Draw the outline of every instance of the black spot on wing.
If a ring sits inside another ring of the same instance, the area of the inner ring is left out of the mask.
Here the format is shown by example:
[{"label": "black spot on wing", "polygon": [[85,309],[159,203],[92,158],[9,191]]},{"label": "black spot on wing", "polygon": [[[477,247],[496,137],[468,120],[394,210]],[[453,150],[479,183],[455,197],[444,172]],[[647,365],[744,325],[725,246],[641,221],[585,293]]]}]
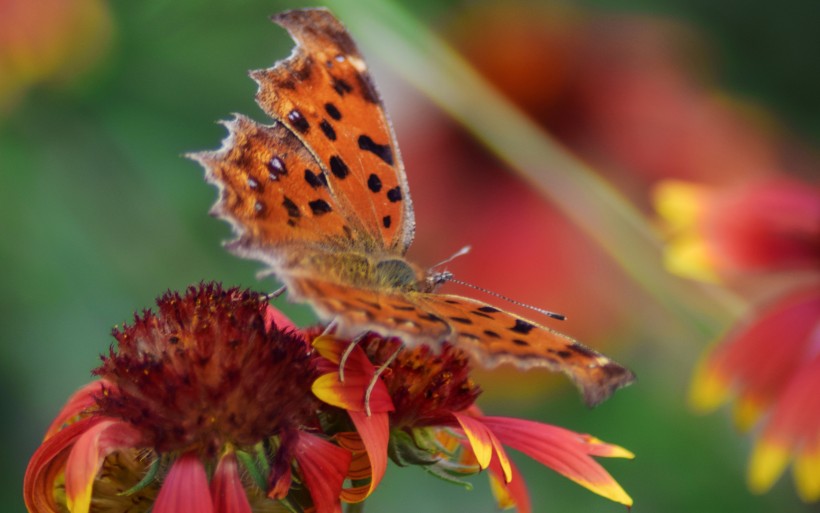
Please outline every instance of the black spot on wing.
[{"label": "black spot on wing", "polygon": [[348,93],[352,92],[353,90],[352,86],[344,80],[339,78],[334,77],[333,79],[332,86],[339,96],[343,96]]},{"label": "black spot on wing", "polygon": [[382,160],[389,165],[393,165],[393,156],[391,148],[389,144],[379,144],[375,142],[368,135],[361,135],[358,139],[358,144],[360,149],[371,152],[377,156]]},{"label": "black spot on wing", "polygon": [[453,316],[449,318],[451,320],[458,323],[467,325],[471,325],[473,323],[470,319],[462,317],[454,316]]},{"label": "black spot on wing", "polygon": [[307,133],[310,128],[309,124],[302,114],[298,109],[293,109],[287,116],[288,121],[290,122],[294,129],[303,134]]},{"label": "black spot on wing", "polygon": [[336,121],[340,120],[342,116],[340,112],[336,106],[332,103],[325,103],[325,110],[330,117]]},{"label": "black spot on wing", "polygon": [[483,306],[476,309],[479,311],[486,313],[495,313],[500,311],[500,310],[494,307],[490,306]]},{"label": "black spot on wing", "polygon": [[348,176],[350,172],[348,167],[342,159],[339,156],[335,155],[330,158],[329,164],[330,163],[331,172],[339,179],[344,179]]},{"label": "black spot on wing", "polygon": [[320,127],[326,138],[334,142],[337,138],[336,132],[331,125],[327,120],[323,119],[320,123]]},{"label": "black spot on wing", "polygon": [[323,186],[326,186],[326,180],[321,172],[318,175],[309,169],[305,169],[304,178],[307,183],[314,189],[317,189]]},{"label": "black spot on wing", "polygon": [[528,334],[535,326],[527,322],[520,319],[516,319],[514,327],[508,328],[512,331],[522,334]]},{"label": "black spot on wing", "polygon": [[331,207],[324,199],[318,199],[313,201],[309,202],[309,206],[314,216],[320,216],[328,213],[332,211]]},{"label": "black spot on wing", "polygon": [[387,191],[387,197],[389,201],[394,203],[402,200],[402,195],[400,187],[397,186]]},{"label": "black spot on wing", "polygon": [[382,188],[382,183],[377,174],[371,173],[368,178],[367,184],[369,189],[374,193],[379,193]]},{"label": "black spot on wing", "polygon": [[436,322],[446,323],[442,318],[434,314],[430,313],[426,313],[424,314],[420,314],[419,317],[421,319]]},{"label": "black spot on wing", "polygon": [[483,333],[487,336],[493,338],[501,338],[501,337],[497,332],[490,330],[484,330]]},{"label": "black spot on wing", "polygon": [[386,228],[390,228],[391,224],[391,216],[389,215],[383,217],[383,226]]},{"label": "black spot on wing", "polygon": [[298,207],[289,197],[285,196],[282,203],[283,207],[285,208],[289,217],[294,218],[300,218],[301,214]]}]

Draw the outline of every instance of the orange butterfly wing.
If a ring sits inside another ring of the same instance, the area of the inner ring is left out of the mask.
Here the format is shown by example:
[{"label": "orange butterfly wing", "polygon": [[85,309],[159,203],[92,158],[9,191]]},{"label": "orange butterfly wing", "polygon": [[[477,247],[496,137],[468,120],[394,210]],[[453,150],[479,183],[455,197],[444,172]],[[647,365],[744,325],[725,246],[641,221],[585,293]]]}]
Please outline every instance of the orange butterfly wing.
[{"label": "orange butterfly wing", "polygon": [[303,252],[293,248],[314,245],[345,247],[360,230],[355,225],[355,220],[346,219],[335,209],[335,201],[323,177],[322,171],[313,157],[284,125],[264,126],[238,114],[235,119],[224,123],[230,132],[221,149],[211,152],[200,152],[189,156],[205,166],[207,180],[220,188],[219,198],[211,213],[230,221],[238,238],[227,245],[235,252],[262,260],[280,269],[286,259],[300,256]]},{"label": "orange butterfly wing", "polygon": [[511,363],[522,369],[541,367],[566,374],[582,392],[586,403],[593,407],[608,398],[614,391],[633,382],[636,378],[631,371],[603,355],[558,332],[474,299],[449,294],[416,294],[414,299],[421,309],[445,320],[450,326],[452,333],[450,340],[452,344],[470,353],[484,366],[490,368],[503,363]]},{"label": "orange butterfly wing", "polygon": [[509,363],[523,369],[541,367],[565,373],[581,389],[586,404],[593,406],[605,400],[617,389],[632,383],[635,378],[633,373],[605,356],[581,344],[567,336],[513,314],[505,312],[480,301],[454,295],[372,290],[359,288],[301,275],[290,282],[291,294],[311,303],[325,320],[336,319],[341,336],[352,337],[366,331],[373,331],[386,336],[399,336],[409,348],[423,342],[435,346],[447,341],[469,353],[486,367],[493,367],[503,363]]},{"label": "orange butterfly wing", "polygon": [[309,302],[321,318],[327,321],[334,320],[337,324],[337,335],[351,338],[371,330],[384,336],[396,336],[403,339],[404,343],[409,346],[425,343],[437,346],[451,335],[450,325],[443,319],[423,310],[406,294],[397,291],[368,289],[342,284],[305,275],[291,277],[288,281],[289,290],[291,297]]},{"label": "orange butterfly wing", "polygon": [[347,217],[358,219],[377,244],[397,254],[403,254],[412,241],[414,232],[413,212],[407,183],[391,126],[366,66],[355,44],[343,26],[326,9],[304,9],[285,12],[274,17],[274,21],[284,27],[298,43],[291,56],[268,69],[255,71],[250,74],[258,83],[257,101],[266,113],[286,125],[310,150],[326,171],[326,177],[341,209],[347,212]]}]

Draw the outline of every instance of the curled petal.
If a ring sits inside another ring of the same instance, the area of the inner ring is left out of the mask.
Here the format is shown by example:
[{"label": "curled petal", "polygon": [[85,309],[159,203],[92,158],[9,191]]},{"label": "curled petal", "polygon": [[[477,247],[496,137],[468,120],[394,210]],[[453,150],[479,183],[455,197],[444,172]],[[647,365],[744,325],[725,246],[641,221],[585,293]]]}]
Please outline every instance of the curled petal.
[{"label": "curled petal", "polygon": [[205,468],[198,456],[192,453],[187,453],[179,458],[174,462],[163,483],[151,513],[215,513]]},{"label": "curled petal", "polygon": [[333,364],[338,365],[347,346],[344,341],[331,336],[320,336],[315,338],[312,344],[314,348],[319,354],[321,356]]},{"label": "curled petal", "polygon": [[251,513],[252,511],[241,478],[240,478],[236,456],[233,452],[229,452],[221,458],[214,473],[211,485],[211,492],[214,510],[223,513]]},{"label": "curled petal", "polygon": [[374,413],[369,416],[361,412],[349,411],[349,414],[364,445],[371,466],[371,480],[369,489],[362,500],[371,494],[376,488],[382,479],[386,471],[389,436],[389,418],[387,413]]},{"label": "curled petal", "polygon": [[93,485],[96,477],[106,457],[117,450],[138,447],[143,438],[141,432],[126,422],[115,420],[103,420],[88,428],[76,441],[66,462],[65,481],[67,506],[72,513],[87,513],[90,507]]},{"label": "curled petal", "polygon": [[294,457],[299,465],[304,482],[313,500],[317,513],[335,513],[341,511],[341,507],[339,499],[351,460],[350,452],[307,432],[299,432],[294,445]]},{"label": "curled petal", "polygon": [[506,445],[520,451],[568,478],[594,492],[616,502],[631,506],[632,500],[621,487],[590,455],[620,457],[628,457],[632,454],[618,447],[602,443],[596,439],[554,426],[526,420],[498,417],[482,417],[482,422]]},{"label": "curled petal", "polygon": [[23,492],[24,500],[28,511],[42,513],[57,513],[62,510],[57,507],[54,499],[54,487],[56,478],[64,471],[65,465],[70,449],[77,439],[89,429],[104,420],[98,417],[89,417],[71,424],[46,439],[33,455],[29,463],[25,474]]},{"label": "curled petal", "polygon": [[499,508],[504,509],[516,508],[518,513],[531,513],[531,508],[530,497],[523,477],[512,461],[509,462],[511,477],[509,481],[505,483],[505,475],[503,469],[496,458],[490,463],[490,482],[493,495]]},{"label": "curled petal", "polygon": [[292,482],[292,472],[289,464],[280,468],[276,469],[276,473],[272,475],[272,481],[270,489],[268,492],[268,497],[277,500],[283,499],[289,492]]},{"label": "curled petal", "polygon": [[50,425],[45,436],[47,438],[51,436],[82,413],[87,411],[96,405],[96,396],[114,388],[114,385],[104,380],[97,380],[82,387],[71,396]]},{"label": "curled petal", "polygon": [[453,413],[453,416],[457,419],[468,439],[479,465],[483,469],[488,468],[492,459],[493,454],[496,455],[506,483],[509,483],[512,477],[511,465],[508,457],[506,453],[498,439],[491,429],[486,426],[480,419],[466,415]]}]

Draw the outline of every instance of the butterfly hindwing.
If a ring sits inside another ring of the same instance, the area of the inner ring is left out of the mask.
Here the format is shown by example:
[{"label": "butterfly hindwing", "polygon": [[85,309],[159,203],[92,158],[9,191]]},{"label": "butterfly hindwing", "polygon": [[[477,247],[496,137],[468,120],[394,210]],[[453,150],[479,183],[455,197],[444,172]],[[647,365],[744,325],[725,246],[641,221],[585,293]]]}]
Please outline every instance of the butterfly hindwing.
[{"label": "butterfly hindwing", "polygon": [[321,164],[342,209],[360,221],[367,233],[383,247],[396,254],[403,254],[412,241],[414,228],[413,211],[403,167],[393,133],[381,100],[373,84],[365,63],[346,29],[326,9],[304,9],[285,12],[274,17],[274,21],[287,29],[298,45],[289,58],[268,69],[254,71],[250,75],[260,84],[256,100],[269,115],[285,124],[300,138]]},{"label": "butterfly hindwing", "polygon": [[511,363],[522,369],[540,367],[562,372],[569,376],[581,390],[588,405],[595,405],[608,398],[615,390],[635,381],[633,373],[605,356],[560,333],[482,302],[460,296],[440,294],[418,294],[416,301],[423,309],[445,320],[451,329],[450,343],[469,352],[486,367],[493,367],[502,363]]},{"label": "butterfly hindwing", "polygon": [[300,275],[291,277],[286,281],[291,297],[309,302],[323,319],[336,321],[340,336],[354,337],[367,331],[373,331],[385,336],[396,336],[402,339],[406,345],[413,346],[422,343],[437,345],[449,337],[451,328],[446,321],[432,314],[413,302],[411,297],[404,293],[386,290],[382,291],[351,286],[326,280]]}]

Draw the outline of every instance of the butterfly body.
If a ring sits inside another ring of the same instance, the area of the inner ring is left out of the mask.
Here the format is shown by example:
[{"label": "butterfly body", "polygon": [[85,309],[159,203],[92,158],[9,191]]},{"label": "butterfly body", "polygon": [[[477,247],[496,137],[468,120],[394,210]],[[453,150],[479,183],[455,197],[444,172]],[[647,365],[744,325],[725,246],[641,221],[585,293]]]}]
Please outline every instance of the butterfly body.
[{"label": "butterfly body", "polygon": [[582,390],[587,404],[596,404],[635,378],[627,369],[570,338],[534,322],[474,299],[435,292],[446,275],[431,272],[404,258],[416,230],[408,185],[392,129],[361,55],[344,27],[325,8],[284,12],[273,19],[289,31],[298,44],[291,56],[270,68],[250,73],[259,85],[256,101],[277,122],[266,126],[240,115],[224,123],[230,133],[219,150],[191,155],[206,169],[206,178],[217,186],[221,194],[211,213],[230,222],[237,237],[226,245],[236,254],[263,261],[285,285],[292,299],[308,302],[323,320],[335,322],[338,335],[354,337],[368,331],[401,338],[405,345],[454,343],[488,367],[507,362],[522,368],[542,367],[566,373]]}]

